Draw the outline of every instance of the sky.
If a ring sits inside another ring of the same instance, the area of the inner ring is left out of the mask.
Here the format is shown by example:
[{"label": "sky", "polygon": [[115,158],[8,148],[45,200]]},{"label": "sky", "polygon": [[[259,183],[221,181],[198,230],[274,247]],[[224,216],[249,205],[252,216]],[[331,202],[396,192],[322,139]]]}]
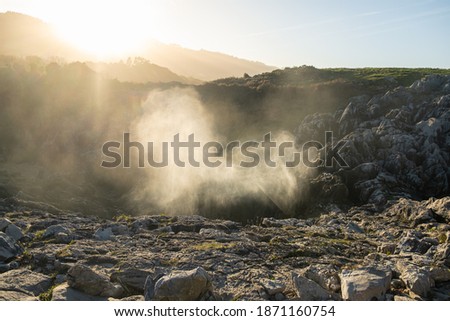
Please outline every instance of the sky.
[{"label": "sky", "polygon": [[0,0],[0,12],[14,11],[34,16],[54,25],[60,35],[73,44],[84,50],[98,53],[117,52],[136,49],[152,39],[193,49],[203,49],[220,52],[247,59],[259,61],[278,67],[289,67],[303,65],[313,65],[317,67],[433,67],[450,68],[450,0],[332,0],[117,0]]}]

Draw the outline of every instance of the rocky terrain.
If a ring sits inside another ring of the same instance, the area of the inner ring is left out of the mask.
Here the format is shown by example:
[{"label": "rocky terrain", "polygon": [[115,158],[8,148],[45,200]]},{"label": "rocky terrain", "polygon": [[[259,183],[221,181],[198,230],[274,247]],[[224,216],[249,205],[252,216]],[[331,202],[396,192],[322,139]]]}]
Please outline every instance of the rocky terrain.
[{"label": "rocky terrain", "polygon": [[318,113],[307,116],[296,130],[297,144],[323,137],[325,131],[331,131],[344,146],[339,153],[350,167],[346,169],[340,168],[334,162],[334,168],[324,168],[318,177],[313,178],[312,185],[320,199],[327,198],[333,200],[347,199],[362,204],[375,204],[381,207],[385,205],[388,200],[402,197],[416,199],[425,199],[429,197],[442,197],[450,194],[450,77],[442,75],[429,75],[407,87],[401,86],[387,92],[373,97],[365,96],[353,97],[345,109],[338,110],[334,114],[326,113]]},{"label": "rocky terrain", "polygon": [[337,141],[344,141],[343,156],[350,168],[320,168],[310,180],[311,205],[298,213],[295,218],[276,219],[269,217],[244,224],[225,220],[214,220],[199,216],[121,215],[109,219],[68,210],[21,197],[20,193],[0,199],[0,299],[7,300],[394,300],[450,300],[450,76],[432,75],[417,81],[409,87],[399,87],[374,97],[360,96],[352,98],[346,108],[333,113],[316,113],[305,118],[296,130],[297,144],[320,137],[328,130],[333,131]]},{"label": "rocky terrain", "polygon": [[211,220],[198,216],[171,217],[162,215],[135,217],[122,216],[109,220],[62,211],[49,205],[11,198],[0,200],[0,300],[250,300],[450,300],[450,196],[439,199],[432,198],[421,202],[404,199],[388,202],[386,209],[380,212],[374,205],[368,205],[342,210],[336,205],[322,208],[323,214],[315,218],[264,219],[261,224],[244,226],[231,221]]}]

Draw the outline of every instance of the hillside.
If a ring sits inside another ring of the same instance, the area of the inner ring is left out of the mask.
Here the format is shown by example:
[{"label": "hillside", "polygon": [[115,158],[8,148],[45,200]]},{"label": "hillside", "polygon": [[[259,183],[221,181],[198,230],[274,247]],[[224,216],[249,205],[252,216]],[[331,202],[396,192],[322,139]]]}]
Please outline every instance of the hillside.
[{"label": "hillside", "polygon": [[38,19],[22,14],[10,12],[0,13],[0,55],[25,56],[38,56],[47,58],[54,57],[58,57],[70,60],[86,58],[81,52],[59,39],[54,31],[49,25]]},{"label": "hillside", "polygon": [[150,47],[141,54],[158,65],[167,67],[178,74],[208,81],[231,76],[240,77],[245,73],[254,75],[274,70],[275,67],[266,65],[262,63],[243,59],[221,53],[204,50],[192,50],[176,45],[169,45],[154,41]]},{"label": "hillside", "polygon": [[[246,60],[220,53],[203,50],[193,50],[174,45],[169,45],[156,41],[152,41],[142,52],[136,52],[133,56],[139,56],[150,61],[150,63],[169,69],[173,72],[187,78],[192,78],[206,81],[233,76],[240,76],[245,73],[256,74],[272,70],[276,68],[261,63]],[[9,12],[0,14],[0,55],[25,56],[37,56],[45,58],[58,57],[70,62],[76,60],[95,60],[91,56],[74,48],[58,38],[53,29],[47,24],[38,19],[18,13]],[[110,65],[108,72],[120,79],[131,79],[131,81],[139,82],[146,77],[139,75],[130,78],[130,75],[135,75],[136,71],[124,70],[124,75],[116,75],[123,70],[118,66]],[[155,67],[147,70],[151,73],[156,74],[162,70]],[[167,72],[163,71],[161,75],[162,79],[167,79]],[[123,57],[124,61],[129,57]]]},{"label": "hillside", "polygon": [[143,58],[136,57],[132,59],[128,58],[126,62],[116,62],[112,63],[100,62],[88,62],[86,63],[92,70],[109,79],[115,79],[122,82],[139,83],[143,84],[151,82],[152,83],[169,83],[174,82],[184,84],[198,84],[202,82],[196,79],[179,76],[167,68],[161,67]]}]

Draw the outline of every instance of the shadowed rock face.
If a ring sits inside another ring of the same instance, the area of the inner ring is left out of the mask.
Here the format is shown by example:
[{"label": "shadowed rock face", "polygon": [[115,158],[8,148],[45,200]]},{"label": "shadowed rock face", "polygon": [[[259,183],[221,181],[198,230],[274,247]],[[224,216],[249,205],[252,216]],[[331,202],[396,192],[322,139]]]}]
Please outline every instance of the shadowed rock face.
[{"label": "shadowed rock face", "polygon": [[326,187],[330,177],[318,177],[313,181],[316,186],[322,181],[324,188],[317,195],[327,197],[326,189],[331,196],[337,194],[344,195],[340,181],[346,185],[350,199],[357,202],[384,205],[388,199],[402,197],[421,199],[433,196],[439,197],[450,194],[450,76],[431,75],[417,81],[409,87],[399,87],[380,95],[372,97],[362,96],[352,98],[346,108],[333,114],[318,114],[305,118],[296,131],[298,144],[315,137],[324,137],[324,131],[330,130],[345,144],[340,154],[350,167],[345,169],[336,167],[324,169],[338,182],[332,189]]}]

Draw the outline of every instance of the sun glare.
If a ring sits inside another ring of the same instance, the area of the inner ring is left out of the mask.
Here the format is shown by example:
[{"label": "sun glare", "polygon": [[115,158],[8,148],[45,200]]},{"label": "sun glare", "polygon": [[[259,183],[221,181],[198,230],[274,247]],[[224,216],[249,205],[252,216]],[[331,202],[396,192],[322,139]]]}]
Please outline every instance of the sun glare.
[{"label": "sun glare", "polygon": [[138,50],[144,45],[145,41],[140,37],[138,32],[131,27],[119,29],[115,27],[114,21],[102,21],[102,23],[97,25],[91,25],[85,24],[81,26],[69,24],[56,26],[58,34],[66,41],[77,48],[85,52],[98,58],[112,58],[132,53],[134,51]]},{"label": "sun glare", "polygon": [[70,13],[63,16],[55,16],[50,19],[52,24],[61,38],[78,49],[96,58],[103,59],[122,57],[141,49],[152,35],[152,31],[144,27],[149,25],[148,20],[152,14],[149,8],[142,6],[138,7],[125,6],[123,2],[119,5],[113,1],[105,3],[101,1],[92,1],[88,6],[82,6],[72,7]]}]

